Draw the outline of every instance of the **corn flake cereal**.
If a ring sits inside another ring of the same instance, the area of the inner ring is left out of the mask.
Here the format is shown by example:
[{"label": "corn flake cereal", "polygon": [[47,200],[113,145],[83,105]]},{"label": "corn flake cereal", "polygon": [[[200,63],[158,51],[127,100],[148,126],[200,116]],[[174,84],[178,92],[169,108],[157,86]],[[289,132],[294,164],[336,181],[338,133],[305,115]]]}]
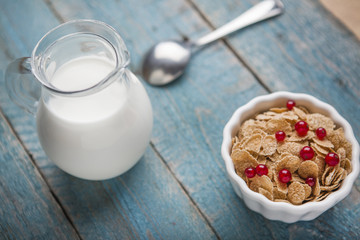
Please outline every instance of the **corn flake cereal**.
[{"label": "corn flake cereal", "polygon": [[296,205],[298,205],[302,203],[305,199],[305,190],[302,184],[298,182],[294,182],[290,184],[288,188],[288,193],[287,195],[290,202]]},{"label": "corn flake cereal", "polygon": [[[251,119],[246,120],[241,126],[237,134],[232,140],[232,149],[231,156],[237,174],[244,179],[250,189],[261,194],[272,201],[279,202],[283,202],[298,205],[313,201],[320,201],[326,198],[330,194],[340,188],[343,181],[352,170],[351,161],[350,162],[352,149],[351,144],[345,137],[343,129],[336,127],[336,124],[330,118],[318,113],[312,113],[303,106],[296,106],[290,110],[282,107],[272,108],[265,112],[258,114]],[[247,177],[244,170],[250,167],[254,169],[260,164],[266,165],[269,174],[260,176],[258,175]],[[295,129],[295,123],[299,121],[304,121],[308,124],[309,130],[306,135],[300,136]],[[300,157],[300,150],[306,146],[310,146],[314,152],[314,156],[312,159],[305,161]],[[331,152],[336,153],[339,158],[339,163],[335,166],[329,166],[325,161],[325,156]],[[291,180],[286,183],[279,180],[279,172],[284,169],[291,173]],[[325,138],[319,138],[316,134],[316,129],[320,127],[325,128],[327,133]],[[278,141],[275,135],[276,131],[283,131],[286,136],[284,140]],[[306,181],[310,177],[314,179],[311,185]]]}]

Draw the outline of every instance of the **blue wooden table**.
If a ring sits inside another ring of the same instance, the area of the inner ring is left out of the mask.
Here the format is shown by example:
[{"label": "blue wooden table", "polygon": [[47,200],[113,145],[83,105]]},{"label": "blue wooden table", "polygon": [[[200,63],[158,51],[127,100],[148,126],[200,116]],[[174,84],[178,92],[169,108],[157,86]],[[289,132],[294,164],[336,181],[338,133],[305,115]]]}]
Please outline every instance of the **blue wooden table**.
[{"label": "blue wooden table", "polygon": [[150,46],[161,40],[186,38],[195,39],[224,24],[255,4],[259,0],[142,0],[132,1],[62,0],[0,0],[0,198],[0,239],[256,239],[360,239],[360,177],[347,198],[313,221],[290,224],[268,220],[247,208],[234,192],[226,175],[225,167],[220,154],[223,127],[235,109],[256,96],[280,90],[309,93],[332,105],[350,122],[358,140],[360,136],[360,42],[339,22],[315,0],[284,0],[286,13],[282,16],[236,33],[204,49],[195,55],[186,73],[179,81],[162,88],[157,88],[144,84],[152,102],[154,113],[154,127],[150,145],[139,163],[124,175],[108,181],[87,181],[78,179],[61,171],[50,162],[41,148],[36,134],[34,118],[23,111],[9,100],[4,88],[3,73],[8,63],[19,57],[28,56],[37,42],[47,31],[63,22],[78,18],[97,19],[112,25],[123,37],[131,54],[131,70],[139,76],[142,56]]}]

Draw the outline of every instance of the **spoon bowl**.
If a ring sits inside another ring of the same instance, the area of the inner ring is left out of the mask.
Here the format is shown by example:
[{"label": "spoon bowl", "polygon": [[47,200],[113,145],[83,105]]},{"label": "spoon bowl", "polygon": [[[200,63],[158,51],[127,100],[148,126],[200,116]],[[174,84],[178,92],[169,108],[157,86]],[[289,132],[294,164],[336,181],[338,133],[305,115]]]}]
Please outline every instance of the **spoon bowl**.
[{"label": "spoon bowl", "polygon": [[157,44],[152,47],[145,56],[142,69],[143,76],[147,82],[153,85],[158,86],[165,85],[171,82],[183,74],[187,65],[190,60],[191,56],[191,45],[189,42],[185,42],[175,41],[170,40],[168,41],[164,41]]}]

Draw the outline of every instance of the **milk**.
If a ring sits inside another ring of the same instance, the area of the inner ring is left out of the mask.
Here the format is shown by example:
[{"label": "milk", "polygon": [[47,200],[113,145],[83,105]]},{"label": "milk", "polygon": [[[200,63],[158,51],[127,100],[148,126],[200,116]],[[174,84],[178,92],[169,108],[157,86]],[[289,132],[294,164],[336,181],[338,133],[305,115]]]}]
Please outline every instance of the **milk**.
[{"label": "milk", "polygon": [[[128,71],[129,82],[118,79],[105,88],[93,94],[85,96],[63,96],[45,93],[39,103],[37,115],[37,126],[39,138],[44,150],[49,158],[59,167],[70,174],[85,179],[97,180],[110,178],[122,174],[134,165],[143,154],[149,142],[153,122],[151,105],[145,90],[136,77]],[[59,67],[51,76],[50,83],[59,90],[70,91],[86,89],[95,85],[113,71],[114,64],[100,57],[94,56],[89,56],[71,60]]]}]

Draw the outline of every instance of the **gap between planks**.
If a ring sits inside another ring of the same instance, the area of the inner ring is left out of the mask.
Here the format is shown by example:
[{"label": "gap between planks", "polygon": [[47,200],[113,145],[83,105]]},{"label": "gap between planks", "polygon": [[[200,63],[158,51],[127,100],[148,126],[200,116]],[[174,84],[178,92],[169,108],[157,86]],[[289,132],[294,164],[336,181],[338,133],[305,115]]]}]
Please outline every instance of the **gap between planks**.
[{"label": "gap between planks", "polygon": [[[268,93],[272,92],[270,88],[264,83],[256,72],[247,62],[244,58],[240,56],[240,54],[236,52],[236,51],[229,43],[226,39],[222,38],[218,40],[224,42],[224,44],[230,51],[238,60],[250,73],[256,80]],[[192,0],[186,0],[189,4],[205,23],[213,30],[217,29],[216,28],[206,16]]]},{"label": "gap between planks", "polygon": [[56,9],[50,0],[43,0],[45,4],[54,15],[55,17],[61,24],[66,22],[66,21]]},{"label": "gap between planks", "polygon": [[173,177],[180,187],[188,197],[190,201],[198,212],[199,212],[200,215],[205,221],[218,239],[220,239],[220,237],[216,231],[211,224],[211,223],[204,213],[201,210],[198,206],[197,204],[186,189],[184,185],[178,180],[175,174],[171,169],[165,160],[152,142],[150,142],[150,146],[158,157],[163,163],[169,172]]},{"label": "gap between planks", "polygon": [[60,208],[66,219],[67,219],[74,230],[77,236],[80,240],[82,239],[79,232],[78,231],[70,217],[66,211],[63,207],[58,198],[52,189],[49,183],[34,159],[33,156],[27,148],[11,124],[8,118],[6,117],[1,108],[0,109],[0,117],[2,117],[9,128],[10,131],[15,137],[18,141],[20,145],[28,156],[30,160],[39,174],[39,178],[44,181],[45,185],[48,187],[49,191],[53,198]]}]

